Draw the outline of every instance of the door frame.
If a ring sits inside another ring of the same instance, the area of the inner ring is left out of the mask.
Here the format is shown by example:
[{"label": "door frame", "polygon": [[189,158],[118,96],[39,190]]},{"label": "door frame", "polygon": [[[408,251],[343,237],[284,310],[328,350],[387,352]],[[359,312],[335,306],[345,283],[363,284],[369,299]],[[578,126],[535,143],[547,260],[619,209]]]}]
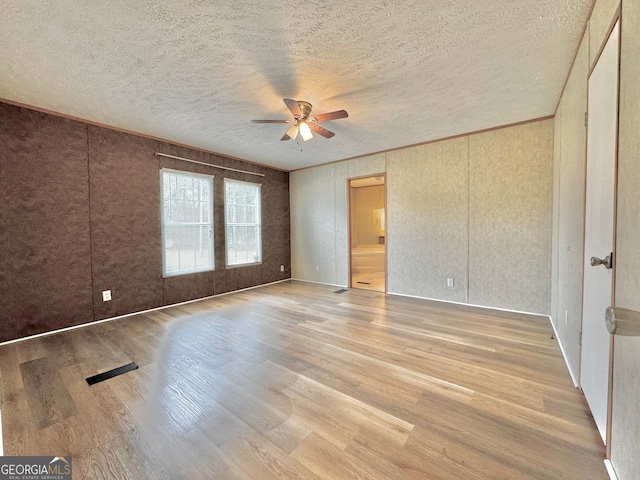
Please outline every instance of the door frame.
[{"label": "door frame", "polygon": [[347,233],[348,281],[348,287],[353,289],[352,280],[352,224],[352,218],[351,181],[376,177],[383,177],[385,219],[384,217],[385,239],[384,266],[385,267],[384,292],[386,294],[388,290],[388,223],[387,194],[387,175],[385,171],[380,173],[369,174],[353,177],[348,177],[346,182],[347,198],[347,221],[348,225]]}]

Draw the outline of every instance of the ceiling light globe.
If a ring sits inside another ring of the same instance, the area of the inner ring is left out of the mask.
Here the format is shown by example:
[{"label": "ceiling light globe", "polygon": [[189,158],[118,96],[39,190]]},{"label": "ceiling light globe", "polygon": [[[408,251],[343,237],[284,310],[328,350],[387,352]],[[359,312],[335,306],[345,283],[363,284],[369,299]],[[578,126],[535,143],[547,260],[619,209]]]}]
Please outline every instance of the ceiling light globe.
[{"label": "ceiling light globe", "polygon": [[301,135],[303,139],[303,141],[306,141],[312,138],[313,136],[310,129],[309,125],[305,122],[300,122],[299,126],[299,130]]},{"label": "ceiling light globe", "polygon": [[291,139],[295,139],[298,133],[298,127],[297,125],[293,125],[287,132],[287,134]]}]

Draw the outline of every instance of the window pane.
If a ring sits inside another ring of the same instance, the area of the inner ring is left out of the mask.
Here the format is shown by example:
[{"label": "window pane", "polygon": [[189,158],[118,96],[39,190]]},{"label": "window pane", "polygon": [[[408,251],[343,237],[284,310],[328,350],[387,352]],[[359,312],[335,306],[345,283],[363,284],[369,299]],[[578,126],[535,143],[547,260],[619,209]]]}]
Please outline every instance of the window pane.
[{"label": "window pane", "polygon": [[228,263],[232,264],[255,263],[260,261],[259,236],[257,226],[227,226],[227,243]]},{"label": "window pane", "polygon": [[260,185],[245,182],[241,182],[225,179],[225,210],[227,261],[227,265],[237,265],[257,263],[261,262],[261,230],[260,207]]},{"label": "window pane", "polygon": [[248,223],[256,224],[257,222],[256,209],[254,206],[249,206],[245,207],[245,222]]},{"label": "window pane", "polygon": [[233,212],[233,223],[246,223],[245,207],[242,205],[234,205]]},{"label": "window pane", "polygon": [[213,269],[213,232],[212,197],[212,177],[173,171],[166,169],[162,171],[163,195],[162,207],[164,258],[164,275],[172,275]]}]

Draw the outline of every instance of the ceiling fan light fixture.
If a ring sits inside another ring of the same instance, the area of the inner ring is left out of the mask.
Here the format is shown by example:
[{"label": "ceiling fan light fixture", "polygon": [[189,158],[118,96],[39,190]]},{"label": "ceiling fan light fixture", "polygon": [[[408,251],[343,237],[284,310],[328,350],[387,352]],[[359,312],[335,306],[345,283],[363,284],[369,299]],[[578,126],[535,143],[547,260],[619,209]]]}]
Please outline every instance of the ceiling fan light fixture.
[{"label": "ceiling fan light fixture", "polygon": [[297,125],[293,125],[287,132],[287,134],[291,139],[295,139],[298,133],[298,127]]},{"label": "ceiling fan light fixture", "polygon": [[[251,120],[252,123],[294,123],[280,140],[283,141],[294,139],[300,134],[304,142],[313,138],[312,132],[317,134],[327,139],[331,138],[336,134],[317,124],[327,121],[347,118],[348,114],[346,110],[341,110],[315,115],[311,117],[312,106],[309,102],[296,100],[288,98],[282,99],[294,118],[290,120],[277,119]],[[308,121],[312,122],[310,125]]]},{"label": "ceiling fan light fixture", "polygon": [[299,124],[299,130],[301,135],[303,139],[303,141],[307,141],[313,137],[309,126],[306,122],[302,121]]}]

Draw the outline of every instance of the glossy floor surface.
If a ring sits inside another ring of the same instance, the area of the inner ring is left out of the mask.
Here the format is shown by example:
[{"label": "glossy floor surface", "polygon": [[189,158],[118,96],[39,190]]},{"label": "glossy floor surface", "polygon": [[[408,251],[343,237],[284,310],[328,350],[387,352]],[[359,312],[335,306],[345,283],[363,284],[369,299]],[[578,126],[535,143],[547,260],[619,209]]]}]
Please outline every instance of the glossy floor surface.
[{"label": "glossy floor surface", "polygon": [[381,292],[385,292],[385,272],[384,271],[380,272],[360,273],[352,273],[352,287],[354,288],[378,291]]},{"label": "glossy floor surface", "polygon": [[[5,455],[73,455],[74,479],[433,479],[607,479],[603,464],[604,450],[581,393],[573,387],[547,319],[453,306],[354,289],[338,294],[335,287],[287,282],[0,346],[1,400]],[[89,387],[84,378],[134,361],[140,368]]]}]

